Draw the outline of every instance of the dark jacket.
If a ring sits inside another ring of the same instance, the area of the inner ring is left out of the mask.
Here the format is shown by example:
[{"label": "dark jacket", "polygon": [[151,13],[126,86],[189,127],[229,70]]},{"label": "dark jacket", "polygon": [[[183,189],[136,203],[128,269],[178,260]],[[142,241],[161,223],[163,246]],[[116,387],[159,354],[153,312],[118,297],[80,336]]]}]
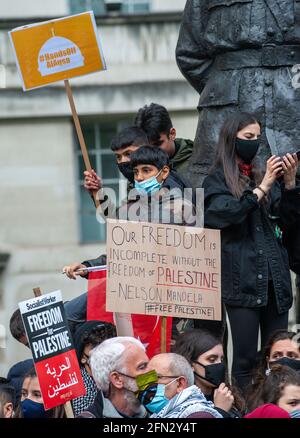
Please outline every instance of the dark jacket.
[{"label": "dark jacket", "polygon": [[133,417],[129,417],[124,414],[120,413],[111,402],[109,399],[103,396],[102,391],[99,390],[94,402],[86,411],[81,412],[78,418],[133,418],[144,418],[148,416],[145,408],[141,404],[138,414]]},{"label": "dark jacket", "polygon": [[92,405],[89,406],[86,410],[81,412],[77,417],[80,418],[103,418],[103,404],[104,398],[102,393],[103,392],[99,390]]},{"label": "dark jacket", "polygon": [[[288,256],[287,252],[281,240],[279,229],[289,227],[287,209],[292,208],[295,203],[299,203],[299,188],[287,191],[276,182],[272,187],[268,203],[258,203],[257,198],[250,186],[245,189],[240,199],[236,199],[229,190],[226,184],[222,169],[217,169],[204,180],[205,200],[205,214],[204,221],[207,228],[221,229],[222,250],[222,298],[225,303],[232,306],[256,308],[266,306],[268,299],[268,281],[273,281],[278,311],[282,313],[287,311],[292,305],[292,292]],[[277,230],[278,237],[274,235]],[[283,207],[286,211],[282,211]]]},{"label": "dark jacket", "polygon": [[192,154],[193,148],[193,141],[188,139],[175,138],[175,146],[176,150],[175,154],[170,161],[173,169],[182,175],[186,175],[190,159]]},{"label": "dark jacket", "polygon": [[[104,255],[100,255],[98,258],[85,261],[81,262],[87,267],[90,267],[106,265],[106,254],[102,254]],[[89,275],[85,276],[88,277],[88,276]]]},{"label": "dark jacket", "polygon": [[187,0],[183,16],[176,52],[177,63],[182,73],[199,94],[199,121],[189,175],[193,184],[202,180],[202,175],[208,173],[214,159],[217,141],[221,126],[228,115],[235,111],[259,112],[263,125],[262,146],[260,154],[263,161],[270,153],[269,146],[273,154],[280,155],[297,150],[299,143],[300,120],[299,115],[300,96],[299,89],[299,77],[291,68],[300,61],[300,0]]},{"label": "dark jacket", "polygon": [[299,276],[300,274],[300,218],[284,235],[284,243],[287,249],[289,256],[289,261],[291,270]]}]

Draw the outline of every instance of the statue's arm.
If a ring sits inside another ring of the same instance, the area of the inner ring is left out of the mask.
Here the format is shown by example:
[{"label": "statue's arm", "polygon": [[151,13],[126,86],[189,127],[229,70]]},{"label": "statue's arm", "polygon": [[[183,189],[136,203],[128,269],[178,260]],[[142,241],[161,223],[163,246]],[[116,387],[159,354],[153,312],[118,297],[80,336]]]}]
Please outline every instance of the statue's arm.
[{"label": "statue's arm", "polygon": [[209,71],[213,61],[209,56],[206,48],[205,47],[203,35],[207,17],[206,0],[187,0],[183,16],[178,40],[176,50],[176,58],[179,69],[185,77],[200,94],[205,85]]}]

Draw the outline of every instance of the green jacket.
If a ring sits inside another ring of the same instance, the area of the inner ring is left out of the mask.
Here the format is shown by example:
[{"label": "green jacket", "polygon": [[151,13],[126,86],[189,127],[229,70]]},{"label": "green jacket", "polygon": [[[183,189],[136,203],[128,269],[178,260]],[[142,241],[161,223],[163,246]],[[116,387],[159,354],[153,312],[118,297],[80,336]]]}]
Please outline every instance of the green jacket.
[{"label": "green jacket", "polygon": [[172,164],[174,170],[175,170],[179,173],[184,176],[187,176],[187,173],[189,164],[193,149],[193,141],[188,139],[183,139],[177,138],[176,137],[175,142],[176,151],[174,156],[171,160],[171,164]]}]

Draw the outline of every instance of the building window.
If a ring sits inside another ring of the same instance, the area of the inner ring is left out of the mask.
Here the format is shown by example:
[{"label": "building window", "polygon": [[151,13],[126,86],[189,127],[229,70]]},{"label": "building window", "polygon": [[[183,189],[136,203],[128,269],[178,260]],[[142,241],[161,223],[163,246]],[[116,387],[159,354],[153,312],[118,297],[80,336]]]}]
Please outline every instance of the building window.
[{"label": "building window", "polygon": [[102,15],[111,12],[118,12],[124,14],[133,14],[146,13],[150,12],[151,6],[151,0],[69,0],[70,4],[70,10],[72,14],[80,13],[86,11],[93,10],[96,15]]},{"label": "building window", "polygon": [[[111,188],[115,191],[117,201],[119,198],[119,193],[122,198],[126,192],[123,178],[119,172],[116,163],[114,155],[110,148],[110,144],[112,139],[118,131],[130,125],[130,119],[116,122],[106,123],[102,123],[98,121],[82,121],[81,125],[92,167],[102,179],[103,187],[107,187]],[[104,242],[106,239],[106,224],[101,224],[97,221],[95,207],[92,199],[88,192],[83,188],[85,166],[83,160],[81,151],[77,137],[74,131],[78,167],[79,203],[80,241],[84,243]]]},{"label": "building window", "polygon": [[146,13],[150,11],[150,1],[144,0],[145,1],[139,0],[126,0],[122,2],[122,11],[123,13],[132,14]]},{"label": "building window", "polygon": [[81,12],[93,10],[95,14],[95,15],[99,15],[107,13],[106,12],[105,4],[104,0],[69,0],[70,4],[70,10],[72,14],[82,13]]}]

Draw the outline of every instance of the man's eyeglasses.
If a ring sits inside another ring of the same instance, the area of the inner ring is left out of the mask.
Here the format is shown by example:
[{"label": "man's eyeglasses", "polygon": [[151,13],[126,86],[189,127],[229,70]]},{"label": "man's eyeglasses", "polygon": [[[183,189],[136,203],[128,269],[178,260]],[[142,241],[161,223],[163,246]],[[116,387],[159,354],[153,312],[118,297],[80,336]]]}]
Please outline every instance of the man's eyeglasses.
[{"label": "man's eyeglasses", "polygon": [[158,379],[162,379],[167,378],[175,379],[181,376],[169,376],[159,375],[158,373],[157,377]]}]

